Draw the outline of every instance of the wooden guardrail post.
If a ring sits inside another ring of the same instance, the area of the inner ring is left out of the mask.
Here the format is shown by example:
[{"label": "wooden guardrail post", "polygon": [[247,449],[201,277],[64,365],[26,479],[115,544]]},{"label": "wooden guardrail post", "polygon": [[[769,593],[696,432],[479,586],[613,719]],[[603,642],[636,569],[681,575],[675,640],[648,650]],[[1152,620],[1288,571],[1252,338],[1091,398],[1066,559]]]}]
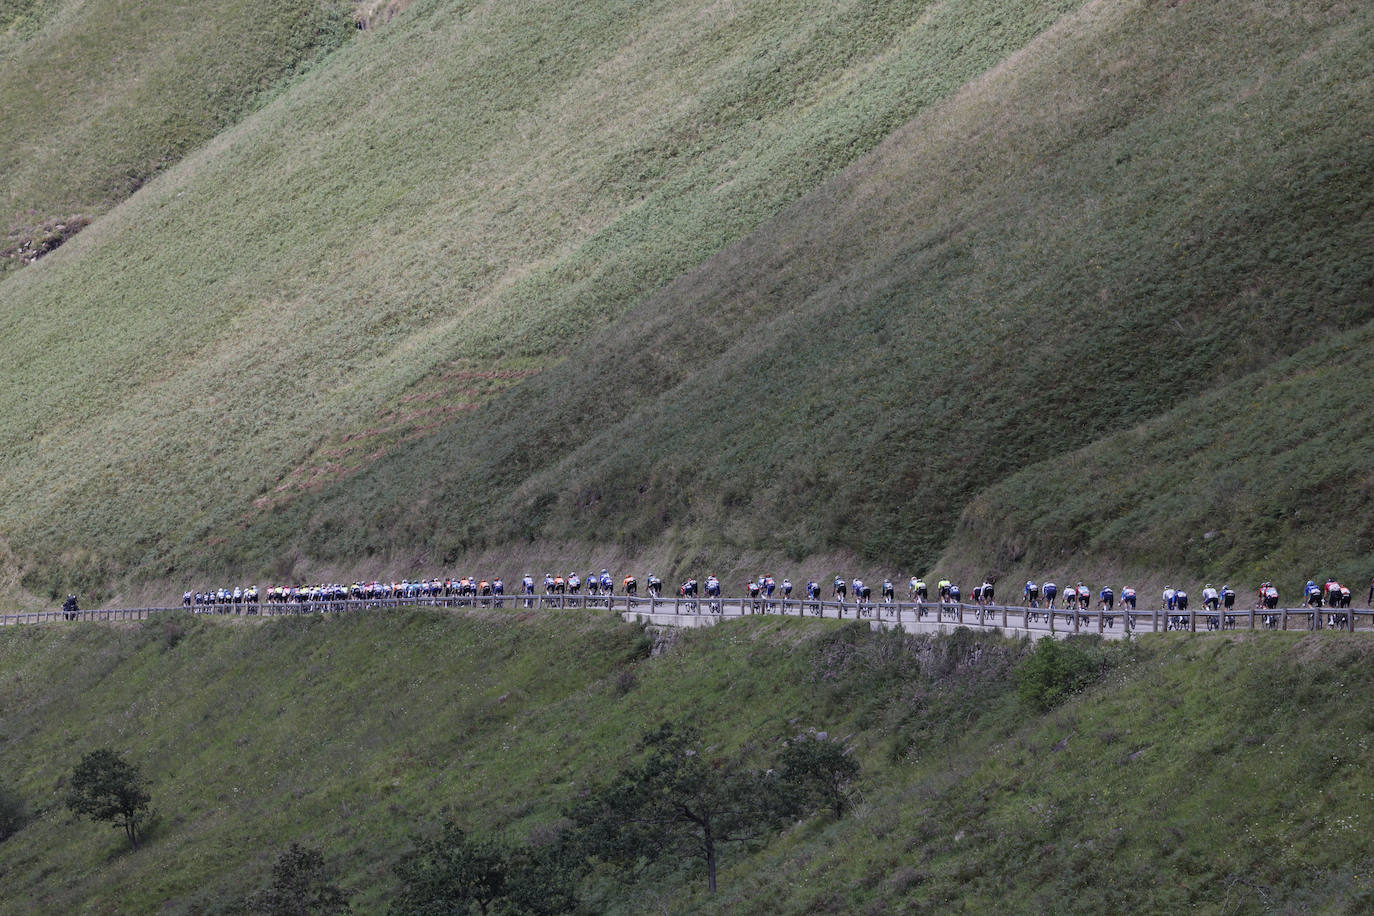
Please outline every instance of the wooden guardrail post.
[{"label": "wooden guardrail post", "polygon": [[1282,630],[1287,631],[1288,627],[1288,608],[1286,607],[1282,609],[1281,618],[1281,626]]}]

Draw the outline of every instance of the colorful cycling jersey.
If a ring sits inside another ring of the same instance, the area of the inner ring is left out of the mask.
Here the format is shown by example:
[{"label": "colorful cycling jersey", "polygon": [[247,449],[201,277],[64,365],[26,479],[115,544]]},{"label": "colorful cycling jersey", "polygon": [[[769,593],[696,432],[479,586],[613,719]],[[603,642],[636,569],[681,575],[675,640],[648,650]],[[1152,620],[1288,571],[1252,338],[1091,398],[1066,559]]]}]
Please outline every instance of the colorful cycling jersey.
[{"label": "colorful cycling jersey", "polygon": [[1057,594],[1057,585],[1052,582],[1045,582],[1041,588],[1044,595],[1051,598]]}]

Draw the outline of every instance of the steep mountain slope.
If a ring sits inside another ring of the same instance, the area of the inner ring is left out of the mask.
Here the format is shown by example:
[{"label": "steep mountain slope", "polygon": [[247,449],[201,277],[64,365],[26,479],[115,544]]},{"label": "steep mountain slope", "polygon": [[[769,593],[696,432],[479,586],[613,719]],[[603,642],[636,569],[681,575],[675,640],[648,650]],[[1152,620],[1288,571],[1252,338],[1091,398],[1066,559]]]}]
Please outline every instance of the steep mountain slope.
[{"label": "steep mountain slope", "polygon": [[[1367,127],[1374,119],[1374,15],[1346,4],[1168,3],[1091,4],[998,68],[895,133],[880,149],[767,225],[645,302],[604,334],[467,423],[407,449],[326,493],[324,509],[283,515],[278,531],[301,530],[300,548],[348,555],[387,538],[396,521],[350,527],[350,514],[372,494],[394,494],[408,509],[399,543],[428,543],[440,557],[494,542],[615,539],[631,553],[668,542],[675,558],[731,565],[746,550],[789,559],[847,551],[876,562],[923,570],[937,559],[1004,572],[1021,554],[995,546],[1017,531],[961,542],[990,556],[947,554],[948,536],[965,506],[985,487],[1041,460],[1054,482],[1009,501],[1001,489],[978,505],[1019,504],[1017,515],[982,510],[989,530],[1039,517],[1026,537],[1051,531],[1066,499],[1108,531],[1133,522],[1107,481],[1076,496],[1077,468],[1059,457],[1208,392],[1212,438],[1256,413],[1246,401],[1280,358],[1335,362],[1305,385],[1301,404],[1262,423],[1351,432],[1359,391],[1344,389],[1343,365],[1363,379],[1352,334],[1374,315],[1374,150]],[[1162,449],[1147,456],[1117,446],[1120,469],[1145,456],[1161,463],[1151,479],[1171,506],[1198,495],[1181,526],[1153,516],[1143,541],[1116,541],[1113,562],[1201,572],[1201,556],[1187,544],[1231,471]],[[1332,516],[1317,511],[1251,537],[1224,555],[1237,571],[1258,569],[1262,558],[1307,569],[1332,561],[1331,550],[1369,553],[1358,527],[1339,539],[1323,538]],[[1348,488],[1358,450],[1303,469],[1303,487],[1343,491],[1339,517],[1369,516],[1369,487]],[[1255,494],[1287,485],[1284,456],[1261,452],[1245,465]],[[1035,562],[1067,563],[1083,541],[1068,527]]]},{"label": "steep mountain slope", "polygon": [[[905,3],[631,4],[457,3],[419,2],[371,40],[351,43],[249,120],[225,133],[39,265],[5,281],[0,331],[8,382],[0,392],[0,526],[27,585],[39,592],[100,591],[127,576],[193,581],[212,572],[281,577],[356,566],[374,555],[435,564],[522,544],[545,552],[652,551],[671,565],[844,555],[914,570],[935,562],[969,501],[1012,473],[1169,411],[1206,391],[1374,317],[1374,144],[1370,144],[1373,11],[1343,3]],[[1273,551],[1312,565],[1301,524]],[[1313,423],[1333,422],[1336,397],[1314,407]]]},{"label": "steep mountain slope", "polygon": [[[275,857],[293,841],[323,848],[361,912],[380,912],[397,891],[393,865],[414,839],[450,819],[476,834],[548,842],[568,804],[634,758],[637,739],[664,720],[694,721],[714,748],[764,760],[779,740],[815,728],[843,737],[863,766],[851,814],[806,818],[751,851],[732,847],[721,863],[720,893],[710,898],[694,861],[652,871],[646,880],[593,872],[579,889],[589,912],[946,912],[961,905],[1012,912],[1160,911],[1355,908],[1370,901],[1374,835],[1365,824],[1371,712],[1359,698],[1374,686],[1368,638],[1333,633],[1146,637],[1138,645],[1077,645],[1095,672],[1088,692],[1045,714],[1021,703],[1016,686],[1028,645],[987,635],[909,636],[814,620],[755,619],[686,634],[655,656],[641,630],[597,615],[415,612],[257,621],[178,617],[120,630],[95,625],[7,628],[0,634],[0,785],[19,792],[33,818],[0,848],[0,913],[235,913],[245,894],[265,884]],[[83,754],[102,745],[118,749],[146,775],[160,819],[138,851],[107,826],[74,817],[63,807],[67,776]]]},{"label": "steep mountain slope", "polygon": [[[229,529],[361,469],[405,440],[446,424],[468,439],[488,422],[461,423],[492,394],[609,331],[625,309],[755,227],[872,147],[893,128],[1006,58],[1077,2],[1073,0],[922,2],[754,3],[468,3],[418,2],[369,40],[352,42],[246,122],[226,132],[42,263],[5,281],[0,340],[9,377],[0,396],[0,522],[36,588],[95,587],[133,566],[157,575],[243,562],[244,555],[216,545]],[[373,493],[360,513],[392,538],[415,490]],[[257,529],[255,554],[290,561],[281,538]]]},{"label": "steep mountain slope", "polygon": [[262,94],[343,42],[354,30],[347,4],[324,4],[315,0],[200,2],[146,0],[135,7],[113,0],[11,0],[0,5],[0,172],[6,177],[0,192],[0,274],[40,255],[133,192],[145,181],[237,119]]},{"label": "steep mountain slope", "polygon": [[1063,453],[1015,474],[979,495],[963,513],[949,548],[950,569],[956,557],[979,557],[999,570],[1065,571],[1071,565],[1113,569],[1133,566],[1137,574],[1165,569],[1250,583],[1273,579],[1285,599],[1298,600],[1304,580],[1334,576],[1359,592],[1374,566],[1373,474],[1366,458],[1374,441],[1367,410],[1374,395],[1374,372],[1368,356],[1374,346],[1374,324],[1367,323],[1302,349],[1292,357],[1232,381],[1155,418],[1076,451]]}]

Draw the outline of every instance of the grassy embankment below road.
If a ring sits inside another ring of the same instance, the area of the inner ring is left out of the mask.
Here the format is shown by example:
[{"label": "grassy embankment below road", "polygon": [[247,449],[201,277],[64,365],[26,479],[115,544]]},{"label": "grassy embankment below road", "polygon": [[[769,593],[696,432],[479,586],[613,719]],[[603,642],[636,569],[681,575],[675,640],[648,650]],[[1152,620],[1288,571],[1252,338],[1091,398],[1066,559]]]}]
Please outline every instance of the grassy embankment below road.
[{"label": "grassy embankment below road", "polygon": [[[664,719],[691,720],[716,747],[762,758],[779,738],[813,728],[844,737],[864,767],[852,812],[839,820],[823,814],[789,828],[753,853],[731,850],[722,861],[721,892],[708,899],[697,863],[683,862],[634,887],[596,876],[580,888],[589,908],[599,912],[937,912],[960,906],[1015,911],[1359,909],[1374,895],[1374,832],[1368,829],[1371,712],[1361,699],[1374,685],[1370,639],[1339,634],[1159,636],[1122,646],[1081,643],[1097,674],[1084,692],[1045,713],[1018,698],[1017,680],[1028,646],[995,636],[912,637],[817,621],[755,619],[677,635],[656,655],[641,630],[598,614],[403,612],[236,622],[187,616],[126,627],[86,625],[16,628],[0,632],[0,770],[37,816],[3,846],[1,912],[228,913],[245,892],[264,883],[277,853],[295,839],[322,848],[363,911],[377,909],[395,890],[391,866],[415,835],[451,818],[473,831],[520,839],[545,837],[570,801],[631,759],[640,734]],[[130,851],[109,827],[75,819],[60,806],[65,778],[81,754],[99,745],[117,748],[148,775],[159,818],[142,849]]]}]

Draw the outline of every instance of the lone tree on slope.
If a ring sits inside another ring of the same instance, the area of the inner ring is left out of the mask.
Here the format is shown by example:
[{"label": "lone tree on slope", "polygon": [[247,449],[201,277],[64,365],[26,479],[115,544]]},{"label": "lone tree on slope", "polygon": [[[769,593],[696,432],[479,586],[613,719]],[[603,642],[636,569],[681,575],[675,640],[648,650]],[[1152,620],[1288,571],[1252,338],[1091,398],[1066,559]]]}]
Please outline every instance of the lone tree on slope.
[{"label": "lone tree on slope", "polygon": [[97,821],[108,821],[114,826],[123,829],[133,847],[137,848],[140,835],[149,815],[150,797],[139,770],[111,749],[101,748],[85,755],[73,771],[70,790],[66,800],[67,807],[76,814],[85,815]]}]

